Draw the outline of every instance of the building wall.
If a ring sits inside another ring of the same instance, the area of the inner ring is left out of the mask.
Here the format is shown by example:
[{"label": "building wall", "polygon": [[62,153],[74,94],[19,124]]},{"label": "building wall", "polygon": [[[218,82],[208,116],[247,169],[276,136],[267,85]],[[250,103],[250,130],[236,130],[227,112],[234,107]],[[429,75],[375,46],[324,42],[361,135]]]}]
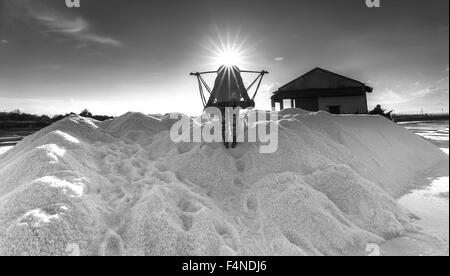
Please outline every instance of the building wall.
[{"label": "building wall", "polygon": [[341,114],[364,114],[368,113],[367,100],[366,95],[361,95],[357,96],[337,97],[320,97],[318,101],[319,109],[325,111],[329,112],[329,106],[340,106]]},{"label": "building wall", "polygon": [[316,98],[306,98],[296,99],[295,102],[295,107],[298,108],[308,111],[318,111],[319,109],[319,100],[316,96]]}]

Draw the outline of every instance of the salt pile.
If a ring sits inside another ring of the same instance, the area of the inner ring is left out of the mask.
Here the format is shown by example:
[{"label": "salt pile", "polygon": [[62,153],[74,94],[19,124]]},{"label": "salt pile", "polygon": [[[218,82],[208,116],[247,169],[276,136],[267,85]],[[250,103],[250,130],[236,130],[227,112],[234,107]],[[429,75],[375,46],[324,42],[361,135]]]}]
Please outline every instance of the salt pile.
[{"label": "salt pile", "polygon": [[219,144],[175,144],[170,140],[169,131],[172,121],[165,117],[130,113],[111,121],[99,122],[79,117],[69,117],[28,137],[0,158],[0,255],[292,255],[326,255],[349,254],[364,249],[368,243],[382,243],[386,240],[417,229],[412,222],[414,216],[397,205],[395,199],[419,185],[427,176],[448,170],[448,156],[430,143],[381,117],[363,116],[335,116],[324,112],[310,113],[295,109],[282,111],[279,121],[279,150],[272,154],[260,154],[257,144],[245,143],[233,150],[227,150]]}]

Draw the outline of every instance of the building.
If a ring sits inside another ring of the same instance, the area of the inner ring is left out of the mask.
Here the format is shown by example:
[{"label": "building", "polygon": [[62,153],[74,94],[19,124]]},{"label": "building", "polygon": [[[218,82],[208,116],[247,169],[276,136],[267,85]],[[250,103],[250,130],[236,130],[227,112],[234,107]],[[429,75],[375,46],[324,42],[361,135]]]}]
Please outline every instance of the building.
[{"label": "building", "polygon": [[272,108],[276,109],[277,102],[281,110],[285,108],[285,103],[290,101],[290,107],[294,107],[310,111],[326,111],[335,114],[368,114],[367,97],[367,93],[371,93],[374,89],[359,81],[319,68],[316,68],[278,89],[271,98],[272,102]]}]

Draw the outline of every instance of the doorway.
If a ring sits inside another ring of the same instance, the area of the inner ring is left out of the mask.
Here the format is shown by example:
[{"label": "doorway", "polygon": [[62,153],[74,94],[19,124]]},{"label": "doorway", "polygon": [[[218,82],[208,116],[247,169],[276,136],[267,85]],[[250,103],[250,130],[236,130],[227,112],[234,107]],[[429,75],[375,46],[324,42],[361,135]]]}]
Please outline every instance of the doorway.
[{"label": "doorway", "polygon": [[329,113],[334,114],[341,114],[341,106],[328,106]]}]

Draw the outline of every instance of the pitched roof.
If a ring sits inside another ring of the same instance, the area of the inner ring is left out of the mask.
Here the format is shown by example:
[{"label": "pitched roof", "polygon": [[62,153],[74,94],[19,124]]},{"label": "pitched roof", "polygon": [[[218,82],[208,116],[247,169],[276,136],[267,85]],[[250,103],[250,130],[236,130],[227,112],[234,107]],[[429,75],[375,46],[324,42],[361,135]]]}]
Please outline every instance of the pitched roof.
[{"label": "pitched roof", "polygon": [[369,93],[373,91],[373,89],[365,84],[359,81],[334,73],[321,68],[316,68],[294,80],[278,89],[278,91],[274,93],[274,97],[278,98],[283,95],[290,95],[291,98],[295,94],[299,97],[310,97],[315,95],[320,96],[324,93],[328,96],[335,94],[338,95],[349,94],[351,95]]}]

